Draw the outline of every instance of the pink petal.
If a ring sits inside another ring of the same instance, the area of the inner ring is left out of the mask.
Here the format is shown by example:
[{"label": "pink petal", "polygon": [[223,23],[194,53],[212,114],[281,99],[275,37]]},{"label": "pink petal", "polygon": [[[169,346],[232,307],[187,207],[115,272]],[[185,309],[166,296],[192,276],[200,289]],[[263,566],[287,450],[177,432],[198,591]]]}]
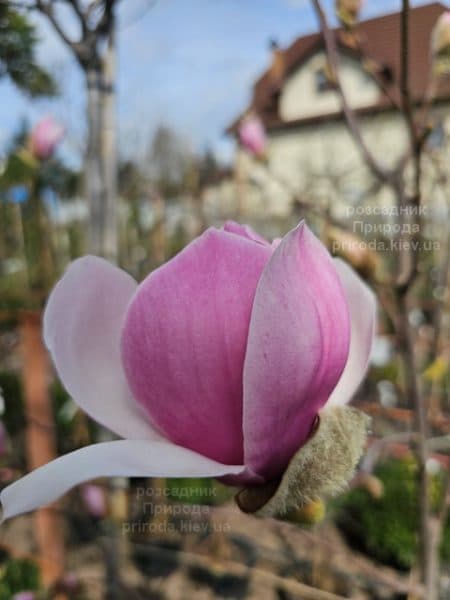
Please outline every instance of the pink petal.
[{"label": "pink petal", "polygon": [[72,263],[64,276],[58,283],[50,295],[44,315],[44,340],[50,351],[57,371],[65,387],[76,403],[95,420],[122,436],[137,439],[153,439],[161,437],[153,429],[130,393],[123,370],[120,355],[120,335],[127,306],[138,285],[129,275],[100,258],[87,256]]},{"label": "pink petal", "polygon": [[172,441],[221,462],[237,464],[243,462],[242,413],[242,372],[252,305],[257,283],[271,252],[270,248],[231,233],[210,229],[165,265],[151,274],[140,286],[128,310],[122,340],[122,356],[129,383],[135,397],[148,412],[152,420]]},{"label": "pink petal", "polygon": [[265,239],[253,230],[250,226],[246,225],[242,225],[233,221],[229,220],[224,224],[223,230],[246,238],[257,242],[267,246],[271,245]]},{"label": "pink petal", "polygon": [[271,245],[273,250],[274,250],[278,247],[282,240],[282,238],[278,238],[280,237],[273,239],[272,243]]},{"label": "pink petal", "polygon": [[100,477],[213,477],[240,473],[245,467],[220,464],[191,451],[167,442],[130,440],[120,440],[88,446],[65,455],[35,470],[4,489],[0,494],[3,511],[3,520],[30,511],[54,501],[75,486],[83,482]]},{"label": "pink petal", "polygon": [[58,144],[60,143],[64,136],[65,129],[50,116],[47,116],[40,120],[33,129],[31,135],[31,149],[36,158],[43,160],[50,158]]},{"label": "pink petal", "polygon": [[375,332],[376,315],[377,309],[375,296],[371,289],[367,286],[349,265],[340,259],[335,259],[335,265],[345,292],[350,314],[351,336],[349,354],[346,366],[337,385],[328,400],[328,404],[344,404],[349,402],[364,377],[368,365]]},{"label": "pink petal", "polygon": [[343,290],[333,262],[326,249],[305,224],[301,224],[283,238],[263,272],[256,293],[252,315],[244,371],[244,430],[245,464],[268,480],[279,476],[294,453],[307,439],[319,409],[324,405],[343,371],[348,353],[350,331],[348,310]]},{"label": "pink petal", "polygon": [[243,120],[238,131],[241,143],[246,150],[251,154],[258,156],[263,155],[267,146],[267,138],[264,126],[260,118],[255,115],[250,115]]}]

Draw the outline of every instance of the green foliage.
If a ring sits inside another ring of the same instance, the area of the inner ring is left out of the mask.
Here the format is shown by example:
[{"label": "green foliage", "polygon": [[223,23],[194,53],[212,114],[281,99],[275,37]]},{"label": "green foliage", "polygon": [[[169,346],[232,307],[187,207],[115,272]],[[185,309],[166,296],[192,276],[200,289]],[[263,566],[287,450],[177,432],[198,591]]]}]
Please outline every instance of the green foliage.
[{"label": "green foliage", "polygon": [[[61,200],[73,198],[77,194],[80,184],[80,173],[67,167],[56,157],[41,162],[33,156],[28,147],[29,129],[27,123],[22,122],[11,142],[4,166],[0,173],[0,229],[3,234],[0,238],[0,307],[12,309],[19,308],[35,308],[40,307],[58,275],[60,267],[58,253],[60,240],[57,229],[52,220],[53,212],[45,200],[52,201],[51,193]],[[74,223],[67,227],[71,252],[70,257],[82,254],[83,231],[79,232],[79,223]],[[19,205],[8,201],[8,195],[14,186],[24,186],[28,192],[28,199]]]},{"label": "green foliage", "polygon": [[[49,390],[54,422],[58,454],[66,454],[95,439],[98,432],[98,426],[93,420],[87,419],[78,411],[70,397],[57,378],[50,386]],[[5,401],[5,411],[1,418],[11,440],[11,451],[6,457],[8,466],[22,470],[27,470],[25,442],[25,434],[27,423],[26,419],[22,385],[20,376],[17,372],[0,371],[0,388]]]},{"label": "green foliage", "polygon": [[222,503],[230,498],[230,489],[211,479],[200,478],[196,479],[173,478],[168,478],[165,483],[168,491],[168,497],[175,501],[187,504],[204,505],[214,505]]},{"label": "green foliage", "polygon": [[191,479],[176,478],[172,479],[167,479],[166,484],[168,492],[168,497],[174,500],[188,504],[211,504],[211,501],[214,497],[213,485],[212,480],[204,479]]},{"label": "green foliage", "polygon": [[19,89],[33,97],[55,95],[57,91],[55,83],[49,74],[35,62],[35,49],[38,41],[35,28],[25,16],[10,6],[8,2],[0,2],[0,77],[7,75]]},{"label": "green foliage", "polygon": [[395,359],[385,365],[381,366],[372,366],[370,372],[369,376],[371,381],[375,383],[379,381],[386,380],[394,383],[397,382],[400,376],[400,372],[398,363]]},{"label": "green foliage", "polygon": [[22,591],[38,591],[41,585],[39,568],[35,563],[27,559],[11,559],[4,564],[0,571],[0,600],[11,600],[13,595]]},{"label": "green foliage", "polygon": [[80,188],[80,173],[65,166],[62,162],[55,158],[41,162],[34,159],[24,146],[29,133],[27,128],[24,138],[21,143],[17,145],[13,143],[12,150],[8,156],[3,170],[0,176],[0,193],[6,191],[12,186],[19,184],[24,184],[29,186],[30,190],[33,190],[35,194],[39,194],[44,188],[50,188],[56,192],[59,197],[63,198],[73,198],[77,193]]},{"label": "green foliage", "polygon": [[[416,559],[418,547],[417,534],[419,521],[417,483],[417,469],[413,460],[389,460],[380,464],[375,473],[384,484],[384,495],[378,499],[371,496],[367,490],[359,488],[354,489],[337,500],[334,505],[336,512],[336,520],[341,529],[351,543],[377,560],[401,568],[408,569],[413,565]],[[432,476],[431,486],[432,508],[437,511],[442,500],[444,487],[443,476]],[[443,561],[450,561],[450,521],[445,527],[441,552]]]},{"label": "green foliage", "polygon": [[43,188],[48,187],[53,189],[62,200],[67,199],[71,199],[76,196],[80,189],[81,183],[81,174],[67,167],[60,161],[55,158],[42,163],[39,170],[39,176],[38,187]]}]

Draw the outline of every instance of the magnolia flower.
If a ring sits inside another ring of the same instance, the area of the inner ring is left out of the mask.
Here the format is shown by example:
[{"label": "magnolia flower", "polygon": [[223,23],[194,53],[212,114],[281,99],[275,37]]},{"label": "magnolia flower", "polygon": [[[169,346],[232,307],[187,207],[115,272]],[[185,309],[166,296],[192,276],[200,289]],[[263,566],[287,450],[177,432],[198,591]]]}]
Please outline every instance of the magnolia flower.
[{"label": "magnolia flower", "polygon": [[45,160],[51,157],[56,147],[64,137],[64,128],[50,116],[49,116],[42,119],[36,124],[31,133],[30,143],[31,151],[35,158],[41,160]]},{"label": "magnolia flower", "polygon": [[[44,314],[44,337],[60,377],[74,401],[93,418],[125,439],[91,445],[63,456],[29,474],[3,490],[0,496],[6,518],[51,502],[78,483],[102,476],[172,477],[219,477],[231,485],[240,485],[251,491],[281,480],[296,453],[307,447],[310,457],[320,453],[317,434],[313,436],[322,407],[342,407],[352,397],[365,372],[371,348],[376,306],[372,293],[346,263],[332,259],[324,246],[303,223],[271,245],[246,226],[228,222],[222,230],[211,228],[138,285],[127,273],[99,258],[88,256],[75,261],[52,292]],[[351,426],[332,425],[323,417],[319,427],[328,443],[326,456],[345,452],[330,447],[337,430],[344,436],[343,446],[348,448],[356,419],[352,411]],[[336,470],[327,459],[318,461],[331,471]]]},{"label": "magnolia flower", "polygon": [[34,592],[30,591],[24,591],[18,593],[14,595],[12,600],[35,600],[36,596]]},{"label": "magnolia flower", "polygon": [[431,39],[431,49],[433,60],[433,68],[436,75],[444,75],[450,73],[450,12],[448,11],[442,14],[437,20],[432,32]]},{"label": "magnolia flower", "polygon": [[255,115],[249,115],[243,119],[238,132],[240,141],[244,148],[251,154],[259,157],[264,156],[267,144],[266,133],[263,125],[260,119]]}]

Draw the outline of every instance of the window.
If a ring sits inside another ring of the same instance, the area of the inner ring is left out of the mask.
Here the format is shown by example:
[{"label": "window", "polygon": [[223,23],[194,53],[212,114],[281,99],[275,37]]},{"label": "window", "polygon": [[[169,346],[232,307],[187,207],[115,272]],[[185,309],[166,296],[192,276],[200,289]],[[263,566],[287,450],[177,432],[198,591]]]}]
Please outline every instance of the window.
[{"label": "window", "polygon": [[428,147],[432,150],[438,149],[443,147],[445,143],[445,130],[444,126],[442,122],[439,122],[429,135],[428,140]]},{"label": "window", "polygon": [[316,92],[324,92],[333,89],[333,86],[330,74],[329,67],[323,66],[315,71],[315,76]]}]

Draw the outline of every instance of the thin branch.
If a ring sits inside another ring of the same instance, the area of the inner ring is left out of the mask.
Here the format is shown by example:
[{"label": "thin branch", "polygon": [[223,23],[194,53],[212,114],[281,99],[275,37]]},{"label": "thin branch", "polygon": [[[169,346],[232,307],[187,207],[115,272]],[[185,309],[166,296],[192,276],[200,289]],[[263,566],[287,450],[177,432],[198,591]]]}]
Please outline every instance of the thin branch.
[{"label": "thin branch", "polygon": [[89,5],[86,10],[86,15],[88,21],[92,16],[95,11],[102,5],[102,0],[93,0]]},{"label": "thin branch", "polygon": [[[449,514],[450,508],[450,460],[447,466],[447,478],[444,492],[444,496],[442,505],[439,513],[438,520],[439,526],[438,531],[438,535],[442,536],[443,529]],[[448,440],[450,446],[450,436],[446,436]]]},{"label": "thin branch", "polygon": [[45,2],[42,0],[36,0],[35,7],[47,17],[62,40],[63,42],[75,51],[75,50],[79,44],[68,37],[66,33],[62,28],[54,13],[53,7],[51,2]]},{"label": "thin branch", "polygon": [[[419,272],[419,257],[422,220],[420,211],[421,199],[422,154],[426,137],[421,135],[419,144],[412,107],[410,83],[409,25],[410,13],[409,0],[402,0],[401,25],[401,81],[400,85],[403,110],[409,133],[410,147],[405,156],[411,156],[413,171],[413,193],[408,197],[405,192],[405,182],[398,191],[398,196],[402,219],[405,207],[409,207],[414,218],[415,232],[412,239],[416,242],[416,247],[408,251],[407,261],[401,270],[396,285],[396,296],[399,319],[399,334],[402,358],[404,362],[407,386],[407,395],[412,403],[414,410],[416,427],[419,433],[414,445],[418,466],[418,481],[420,559],[421,578],[425,585],[427,598],[434,599],[436,595],[437,576],[436,572],[437,554],[435,529],[431,523],[430,489],[426,468],[429,451],[427,443],[428,420],[426,400],[421,389],[416,361],[413,335],[408,320],[409,306],[407,296]],[[401,233],[398,239],[402,245]]]},{"label": "thin branch", "polygon": [[[411,236],[417,249],[409,252],[409,261],[399,271],[396,285],[400,295],[406,295],[413,284],[418,274],[419,247],[421,239],[422,220],[419,208],[421,201],[421,178],[422,172],[421,163],[422,153],[426,139],[421,133],[418,137],[413,113],[410,83],[410,72],[409,31],[410,9],[409,0],[402,0],[401,23],[401,54],[400,58],[401,66],[400,88],[402,101],[402,111],[408,128],[410,147],[405,156],[403,168],[411,157],[413,168],[413,191],[411,196],[407,197],[405,193],[400,194],[400,210],[408,205],[415,210],[410,212],[414,217],[415,233]],[[404,213],[401,211],[402,218]]]},{"label": "thin branch", "polygon": [[361,465],[360,471],[372,474],[377,463],[386,447],[391,444],[404,443],[408,444],[413,440],[417,439],[418,435],[419,434],[412,432],[393,434],[379,439],[373,442],[367,450]]},{"label": "thin branch", "polygon": [[342,110],[348,127],[352,135],[360,150],[364,160],[374,175],[378,178],[391,186],[395,184],[397,177],[396,173],[387,169],[379,163],[369,149],[361,133],[358,122],[353,111],[348,102],[340,80],[338,68],[338,53],[336,41],[333,31],[329,27],[325,13],[321,5],[320,0],[312,0],[313,5],[317,15],[324,38],[325,46],[328,60],[331,68],[336,89],[340,97]]},{"label": "thin branch", "polygon": [[416,133],[412,107],[412,103],[410,85],[410,72],[409,31],[410,9],[409,0],[402,0],[401,23],[400,63],[401,64],[400,87],[403,113],[405,117],[408,128],[412,146],[416,145]]},{"label": "thin branch", "polygon": [[374,81],[378,86],[389,101],[393,108],[401,110],[401,105],[395,93],[395,91],[391,90],[391,85],[387,83],[384,77],[376,69],[381,65],[368,55],[361,42],[360,36],[355,37],[357,44],[356,48],[358,51],[360,56],[361,64],[364,70]]},{"label": "thin branch", "polygon": [[81,27],[83,34],[83,39],[88,31],[88,22],[86,17],[77,1],[78,0],[65,0],[72,8],[77,17]]},{"label": "thin branch", "polygon": [[114,12],[114,8],[117,0],[104,0],[103,4],[104,6],[104,10],[102,16],[99,20],[95,29],[96,33],[100,35],[104,35],[108,33],[112,30],[111,24],[113,23],[115,17]]},{"label": "thin branch", "polygon": [[442,452],[450,450],[450,435],[444,435],[428,439],[427,444],[431,452]]}]

